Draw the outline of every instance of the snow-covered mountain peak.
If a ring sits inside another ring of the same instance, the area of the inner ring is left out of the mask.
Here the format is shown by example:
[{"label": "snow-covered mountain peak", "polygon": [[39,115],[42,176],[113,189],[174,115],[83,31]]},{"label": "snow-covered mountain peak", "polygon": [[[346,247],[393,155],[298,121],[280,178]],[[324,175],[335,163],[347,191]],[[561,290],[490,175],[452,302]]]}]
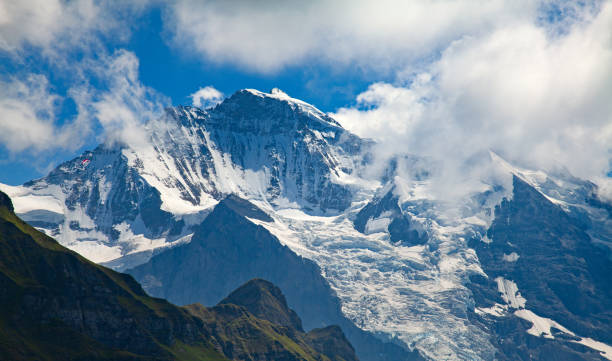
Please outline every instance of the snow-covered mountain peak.
[{"label": "snow-covered mountain peak", "polygon": [[[142,128],[144,141],[133,144],[116,142],[104,144],[60,165],[46,177],[26,184],[14,192],[18,206],[21,200],[31,203],[41,200],[41,209],[27,209],[23,217],[59,239],[64,244],[80,252],[95,261],[105,261],[124,255],[160,247],[183,238],[221,199],[230,194],[272,205],[293,204],[311,213],[323,214],[339,212],[349,207],[362,185],[357,176],[364,152],[369,144],[340,127],[335,121],[310,105],[291,98],[279,91],[265,93],[242,89],[214,108],[205,110],[189,106],[168,107],[161,118],[148,121]],[[47,210],[44,204],[60,205]]]},{"label": "snow-covered mountain peak", "polygon": [[338,132],[344,132],[339,123],[312,105],[290,97],[285,93],[279,90],[267,93],[251,89],[244,89],[235,93],[210,111],[209,124],[218,129],[230,130],[236,132],[250,132],[260,134],[269,134],[288,133],[308,129],[318,131],[334,137]]}]

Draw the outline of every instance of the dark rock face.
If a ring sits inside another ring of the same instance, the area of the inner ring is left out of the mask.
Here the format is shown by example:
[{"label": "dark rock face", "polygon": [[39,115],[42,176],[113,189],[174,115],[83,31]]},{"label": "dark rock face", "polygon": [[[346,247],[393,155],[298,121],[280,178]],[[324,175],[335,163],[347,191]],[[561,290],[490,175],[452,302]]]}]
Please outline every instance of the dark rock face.
[{"label": "dark rock face", "polygon": [[401,242],[406,245],[421,245],[427,242],[427,234],[423,233],[421,234],[411,226],[410,214],[404,214],[399,206],[399,198],[393,194],[393,188],[380,198],[376,198],[366,205],[356,216],[354,222],[355,229],[366,234],[368,221],[373,220],[382,216],[388,218],[392,218],[387,228],[391,242]]},{"label": "dark rock face", "polygon": [[[265,195],[270,202],[282,196],[292,201],[306,204],[307,208],[317,208],[324,211],[340,211],[349,207],[352,194],[350,187],[332,182],[332,178],[344,166],[343,161],[364,151],[369,143],[344,130],[336,121],[309,105],[304,108],[294,102],[249,90],[240,90],[214,108],[203,111],[197,108],[182,106],[167,109],[167,119],[180,127],[165,134],[154,134],[154,142],[165,152],[178,171],[176,186],[184,187],[183,198],[195,204],[199,203],[204,192],[218,200],[228,194],[216,180],[223,181],[218,164],[214,161],[213,153],[218,152],[230,157],[232,165],[245,170],[266,171]],[[184,138],[187,133],[194,143],[172,144],[173,140]],[[194,151],[199,155],[195,158]]]},{"label": "dark rock face", "polygon": [[[342,315],[339,301],[316,264],[295,254],[280,242],[264,228],[256,225],[237,212],[235,198],[229,198],[220,202],[211,213],[197,229],[190,243],[169,250],[154,257],[147,263],[127,271],[142,283],[144,288],[152,295],[166,298],[178,304],[202,303],[206,305],[214,305],[232,290],[251,279],[258,278],[269,280],[280,288],[287,299],[287,303],[301,318],[305,329],[319,328],[335,324],[340,326],[356,349],[360,360],[419,360],[418,352],[408,352],[395,344],[385,343],[359,329]],[[245,208],[244,204],[249,202],[241,200],[239,210]]]},{"label": "dark rock face", "polygon": [[212,110],[204,122],[212,141],[224,152],[231,156],[233,163],[247,169],[260,170],[265,166],[269,170],[271,177],[267,192],[271,199],[281,195],[295,201],[305,201],[324,210],[344,210],[350,205],[351,193],[349,187],[331,182],[332,174],[336,174],[341,166],[339,157],[361,153],[366,145],[364,141],[343,129],[335,120],[311,107],[304,109],[292,102],[256,94],[248,90],[243,90],[236,93]]},{"label": "dark rock face", "polygon": [[[521,179],[514,177],[513,199],[504,201],[495,209],[495,219],[487,233],[491,243],[476,241],[471,242],[489,279],[474,277],[471,284],[477,306],[488,307],[496,302],[503,303],[492,280],[499,276],[514,281],[523,297],[527,300],[525,307],[540,316],[552,319],[582,337],[589,337],[608,344],[612,343],[612,265],[607,250],[595,245],[585,230],[583,222],[570,216]],[[511,319],[489,320],[489,327],[495,327],[500,349],[508,359],[527,359],[528,355],[536,359],[602,359],[597,353],[580,345],[564,342],[562,333],[553,341],[534,337],[524,333],[530,323],[510,316]],[[515,254],[509,262],[508,255]]]}]

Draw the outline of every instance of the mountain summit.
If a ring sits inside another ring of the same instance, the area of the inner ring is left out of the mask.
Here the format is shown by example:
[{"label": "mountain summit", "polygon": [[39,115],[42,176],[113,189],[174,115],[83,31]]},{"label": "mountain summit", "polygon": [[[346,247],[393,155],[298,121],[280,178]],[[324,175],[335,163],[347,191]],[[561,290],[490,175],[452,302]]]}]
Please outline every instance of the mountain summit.
[{"label": "mountain summit", "polygon": [[218,105],[210,113],[210,119],[208,123],[211,128],[236,132],[253,132],[257,134],[264,135],[314,130],[326,133],[331,132],[338,135],[346,132],[335,120],[308,103],[290,97],[280,90],[275,88],[269,93],[265,93],[252,89],[246,89],[238,91]]},{"label": "mountain summit", "polygon": [[345,130],[331,118],[310,105],[275,91],[270,94],[248,89],[239,91],[214,108],[207,110],[182,106],[167,109],[164,117],[146,124],[144,130],[148,141],[143,144],[105,144],[57,167],[48,176],[28,183],[21,187],[4,187],[19,202],[18,211],[23,218],[55,237],[62,243],[95,261],[108,261],[129,253],[144,252],[152,253],[153,249],[183,242],[191,232],[189,227],[199,222],[209,209],[226,196],[232,194],[273,204],[299,203],[308,212],[319,214],[339,212],[350,206],[353,193],[359,188],[354,181],[361,159],[369,144]]}]

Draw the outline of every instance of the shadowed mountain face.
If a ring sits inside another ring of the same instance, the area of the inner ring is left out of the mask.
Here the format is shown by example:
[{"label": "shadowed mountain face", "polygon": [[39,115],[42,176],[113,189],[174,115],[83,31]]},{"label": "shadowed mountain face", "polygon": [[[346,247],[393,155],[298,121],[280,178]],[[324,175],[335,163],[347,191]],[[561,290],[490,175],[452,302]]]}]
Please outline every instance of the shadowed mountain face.
[{"label": "shadowed mountain face", "polygon": [[[335,324],[340,325],[354,346],[361,360],[419,360],[418,352],[409,352],[391,343],[386,343],[359,329],[342,315],[338,299],[316,265],[311,261],[296,255],[263,227],[255,224],[244,216],[267,221],[269,216],[249,202],[232,196],[221,201],[197,229],[190,243],[169,250],[154,257],[147,263],[127,271],[142,283],[144,288],[153,295],[166,298],[178,304],[187,304],[199,302],[205,305],[214,305],[233,289],[253,278],[267,279],[279,287],[286,296],[290,307],[302,318],[304,329],[320,328]],[[262,294],[261,288],[251,289],[239,289],[221,303],[238,295],[245,299],[271,298],[269,291]],[[297,326],[296,317],[289,312],[284,312],[282,319],[275,320],[283,324]],[[257,315],[266,315],[269,310],[246,307]],[[287,309],[286,305],[275,305],[279,309]]]},{"label": "shadowed mountain face", "polygon": [[[94,264],[61,246],[57,242],[32,228],[14,215],[11,200],[0,191],[0,355],[7,360],[270,360],[357,360],[350,345],[341,332],[305,334],[298,327],[301,321],[286,306],[286,302],[279,290],[267,282],[258,280],[244,286],[229,298],[234,304],[226,303],[210,309],[195,304],[185,308],[174,306],[164,300],[148,297],[132,277]],[[257,290],[264,296],[254,300],[240,290]],[[284,325],[275,322],[285,320],[288,315],[293,315],[292,323]],[[253,315],[248,308],[258,312],[262,319]]]},{"label": "shadowed mountain face", "polygon": [[512,199],[503,201],[495,210],[495,219],[487,233],[490,243],[479,241],[471,242],[489,279],[474,277],[472,287],[478,306],[488,307],[505,302],[500,295],[499,279],[515,282],[519,294],[527,301],[517,309],[526,309],[545,319],[551,319],[576,335],[572,335],[560,329],[558,325],[551,328],[549,337],[555,339],[544,341],[524,333],[523,329],[533,327],[533,320],[523,320],[512,317],[503,320],[489,319],[489,325],[497,329],[498,337],[496,341],[507,359],[547,359],[564,360],[587,359],[603,359],[599,353],[570,341],[587,337],[612,344],[612,262],[608,251],[595,245],[580,221],[572,217],[518,177],[514,177]]},{"label": "shadowed mountain face", "polygon": [[[189,304],[199,302],[205,305],[213,305],[237,287],[253,278],[260,278],[269,280],[280,287],[289,300],[290,304],[306,322],[305,327],[309,328],[325,326],[325,320],[331,318],[339,308],[339,303],[333,296],[327,282],[321,277],[319,268],[311,261],[298,256],[280,242],[264,228],[251,222],[245,216],[267,220],[268,216],[249,202],[233,196],[222,200],[197,229],[189,244],[177,247],[153,257],[149,262],[127,271],[139,280],[147,291],[153,295],[165,298],[177,304]],[[316,298],[319,302],[310,302]]]}]

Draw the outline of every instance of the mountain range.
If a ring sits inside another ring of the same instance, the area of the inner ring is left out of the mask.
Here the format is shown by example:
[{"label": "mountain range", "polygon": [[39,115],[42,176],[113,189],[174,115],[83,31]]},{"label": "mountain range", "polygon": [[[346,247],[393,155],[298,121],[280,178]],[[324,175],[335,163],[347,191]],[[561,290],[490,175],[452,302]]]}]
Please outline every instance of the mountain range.
[{"label": "mountain range", "polygon": [[[517,167],[494,152],[478,154],[462,167],[470,176],[471,187],[459,197],[439,192],[441,182],[448,189],[464,189],[463,180],[444,178],[436,161],[407,153],[381,159],[377,142],[353,135],[327,114],[276,89],[267,93],[245,88],[210,109],[181,106],[167,109],[164,115],[145,124],[133,144],[111,140],[64,163],[44,177],[18,186],[0,186],[12,198],[20,218],[91,261],[133,275],[147,293],[183,306],[198,302],[213,309],[191,306],[179,311],[202,320],[213,310],[227,308],[224,296],[255,277],[275,283],[296,313],[273,315],[264,307],[244,305],[251,316],[262,317],[298,331],[302,344],[348,351],[348,345],[337,336],[333,343],[312,341],[315,335],[346,335],[360,360],[507,360],[612,360],[612,257],[612,204],[598,196],[597,186],[562,169],[536,170]],[[250,293],[240,288],[231,295]],[[275,298],[273,290],[264,299]]]}]

